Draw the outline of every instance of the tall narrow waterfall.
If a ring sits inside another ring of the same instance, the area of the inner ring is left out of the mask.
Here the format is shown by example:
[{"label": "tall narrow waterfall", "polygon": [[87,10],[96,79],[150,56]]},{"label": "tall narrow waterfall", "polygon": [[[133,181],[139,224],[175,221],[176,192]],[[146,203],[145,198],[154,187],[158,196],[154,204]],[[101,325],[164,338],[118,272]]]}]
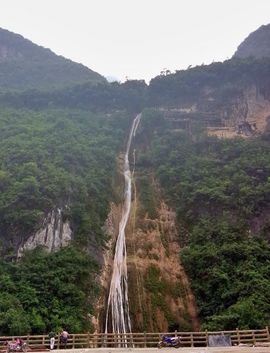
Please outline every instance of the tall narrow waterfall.
[{"label": "tall narrow waterfall", "polygon": [[112,275],[107,305],[105,328],[105,333],[108,333],[109,327],[113,333],[126,333],[131,332],[131,323],[129,314],[128,291],[128,280],[127,271],[126,254],[125,229],[129,216],[131,204],[131,176],[129,164],[129,153],[132,139],[135,134],[141,118],[141,114],[138,114],[134,120],[131,128],[127,145],[124,162],[124,170],[123,172],[125,181],[124,198],[124,202],[121,220],[119,226],[119,231],[116,243]]}]

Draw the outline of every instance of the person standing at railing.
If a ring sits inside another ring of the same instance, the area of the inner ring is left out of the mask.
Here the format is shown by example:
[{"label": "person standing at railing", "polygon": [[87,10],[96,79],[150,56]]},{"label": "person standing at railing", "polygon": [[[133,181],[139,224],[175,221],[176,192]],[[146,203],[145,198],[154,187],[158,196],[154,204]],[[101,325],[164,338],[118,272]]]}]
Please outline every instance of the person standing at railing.
[{"label": "person standing at railing", "polygon": [[64,346],[64,348],[66,348],[68,337],[68,332],[66,330],[62,330],[60,333],[60,345]]},{"label": "person standing at railing", "polygon": [[53,350],[54,349],[55,339],[55,333],[52,331],[50,331],[48,335],[50,343],[50,350]]}]

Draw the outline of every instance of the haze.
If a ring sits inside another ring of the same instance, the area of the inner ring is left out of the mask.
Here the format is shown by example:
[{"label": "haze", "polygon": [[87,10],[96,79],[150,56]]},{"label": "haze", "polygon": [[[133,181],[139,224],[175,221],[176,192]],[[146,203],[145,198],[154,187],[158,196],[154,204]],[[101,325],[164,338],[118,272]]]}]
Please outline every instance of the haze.
[{"label": "haze", "polygon": [[57,54],[62,55],[74,61],[79,62],[107,77],[111,76],[122,82],[128,79],[144,79],[148,81],[165,68],[172,71],[186,68],[190,65],[194,66],[219,61],[223,61],[231,57],[241,42],[253,31],[262,25],[270,23],[270,0],[203,0],[56,0],[0,0],[1,9],[0,14],[0,27],[22,35],[36,44],[49,48]]}]

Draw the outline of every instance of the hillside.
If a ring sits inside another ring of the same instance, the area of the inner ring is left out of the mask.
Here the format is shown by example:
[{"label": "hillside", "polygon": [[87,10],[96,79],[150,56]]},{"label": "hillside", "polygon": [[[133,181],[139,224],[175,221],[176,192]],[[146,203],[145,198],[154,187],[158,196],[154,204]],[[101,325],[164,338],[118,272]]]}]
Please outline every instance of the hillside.
[{"label": "hillside", "polygon": [[[142,124],[136,145],[137,161],[136,188],[145,190],[141,197],[143,212],[149,224],[157,222],[158,205],[153,181],[162,191],[163,199],[176,213],[176,223],[181,262],[188,276],[196,300],[201,327],[209,329],[228,329],[232,327],[262,327],[269,321],[269,307],[263,303],[269,302],[269,267],[270,263],[269,230],[270,188],[269,180],[270,166],[270,155],[269,136],[252,140],[240,139],[230,140],[207,136],[202,130],[177,128],[169,124],[164,111],[144,110]],[[161,254],[154,266],[157,271],[161,265]],[[164,242],[167,236],[163,233]],[[182,321],[180,327],[185,326]]]},{"label": "hillside", "polygon": [[266,25],[264,25],[259,28],[250,34],[249,35],[239,46],[236,51],[234,55],[234,57],[239,58],[249,58],[247,57],[259,58],[270,57],[270,24]]},{"label": "hillside", "polygon": [[[270,58],[238,58],[157,76],[147,86],[144,81],[129,80],[124,83],[107,83],[98,75],[92,80],[90,70],[57,56],[47,49],[38,47],[19,36],[2,31],[10,46],[2,44],[0,70],[3,81],[0,97],[0,307],[0,335],[21,335],[27,333],[44,333],[64,326],[71,332],[103,331],[114,250],[123,208],[124,186],[123,170],[125,149],[132,120],[141,111],[142,117],[130,150],[130,168],[133,179],[130,218],[126,228],[127,264],[129,287],[130,315],[134,331],[153,331],[213,329],[256,328],[268,325],[270,317],[269,301],[270,235],[269,213],[270,207],[270,137],[269,133],[270,101]],[[35,72],[42,62],[43,74]]]},{"label": "hillside", "polygon": [[208,129],[209,134],[224,137],[249,137],[262,134],[268,126],[268,119],[270,115],[270,86],[268,78],[270,73],[270,58],[256,59],[251,58],[245,59],[240,59],[234,58],[221,63],[215,63],[208,65],[199,66],[185,70],[178,71],[174,74],[170,74],[166,76],[159,76],[150,81],[148,93],[150,101],[153,106],[161,106],[168,110],[167,115],[169,121],[176,126],[195,126]]},{"label": "hillside", "polygon": [[81,64],[75,63],[61,56],[56,55],[50,50],[37,45],[26,39],[20,35],[8,31],[4,29],[0,29],[0,91],[11,90],[42,89],[42,90],[62,87],[80,83],[90,82],[94,84],[107,81],[102,76],[86,67]]}]

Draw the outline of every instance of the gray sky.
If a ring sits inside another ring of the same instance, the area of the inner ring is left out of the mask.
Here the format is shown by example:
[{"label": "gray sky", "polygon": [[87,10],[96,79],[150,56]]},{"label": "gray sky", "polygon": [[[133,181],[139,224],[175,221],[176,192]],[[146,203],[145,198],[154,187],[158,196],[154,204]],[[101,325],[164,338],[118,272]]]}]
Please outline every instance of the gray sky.
[{"label": "gray sky", "polygon": [[162,69],[166,68],[172,71],[215,61],[223,61],[231,57],[240,43],[253,31],[262,25],[270,23],[270,0],[0,0],[0,27],[22,35],[35,43],[51,49],[55,53],[81,63],[105,76],[113,76],[122,81],[126,79],[143,79],[147,80],[159,74]]}]

